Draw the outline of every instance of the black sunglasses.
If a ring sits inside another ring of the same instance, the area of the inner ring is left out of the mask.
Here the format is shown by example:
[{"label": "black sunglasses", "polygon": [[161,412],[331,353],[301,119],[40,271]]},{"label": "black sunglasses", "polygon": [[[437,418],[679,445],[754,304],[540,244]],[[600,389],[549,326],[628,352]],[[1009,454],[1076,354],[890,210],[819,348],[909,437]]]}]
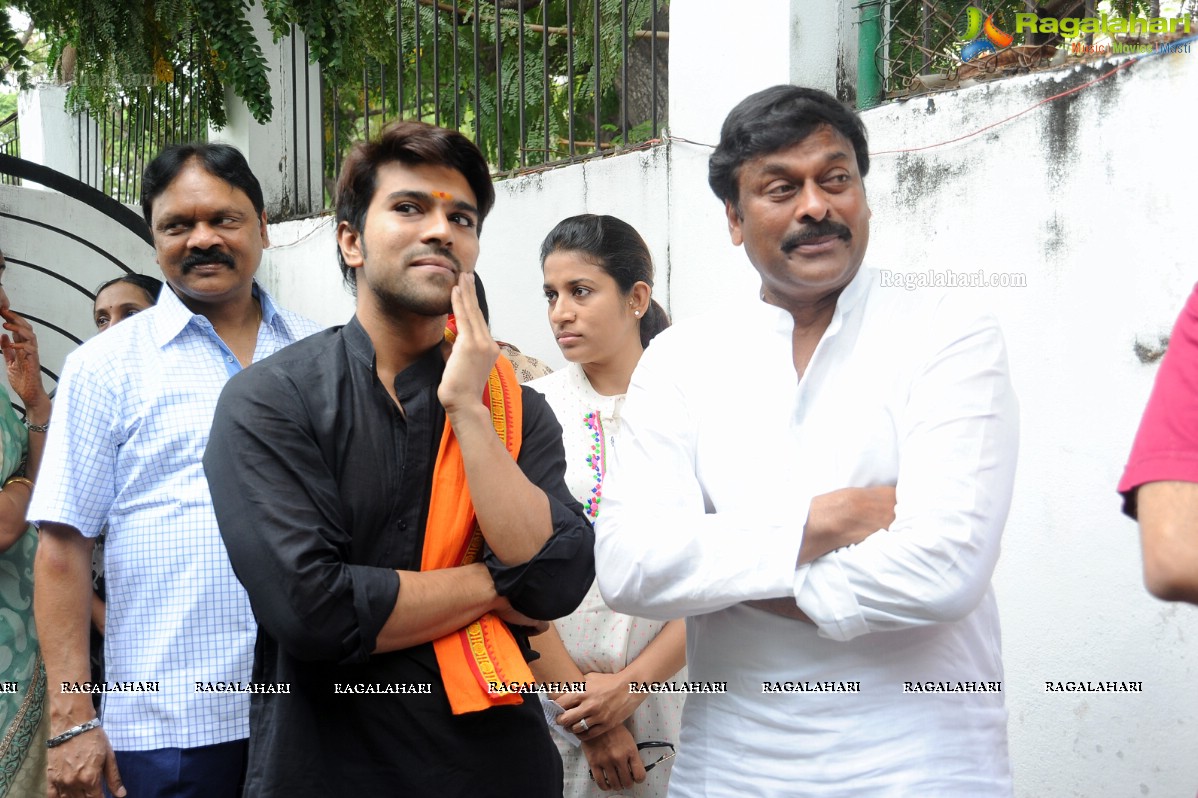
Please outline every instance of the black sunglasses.
[{"label": "black sunglasses", "polygon": [[[669,752],[662,755],[657,759],[652,762],[645,765],[645,772],[651,771],[658,764],[672,758],[676,755],[676,750],[674,744],[662,741],[645,741],[636,744],[637,750],[641,751],[658,748],[668,748]],[[593,782],[594,778],[593,773],[588,772],[588,776]]]}]

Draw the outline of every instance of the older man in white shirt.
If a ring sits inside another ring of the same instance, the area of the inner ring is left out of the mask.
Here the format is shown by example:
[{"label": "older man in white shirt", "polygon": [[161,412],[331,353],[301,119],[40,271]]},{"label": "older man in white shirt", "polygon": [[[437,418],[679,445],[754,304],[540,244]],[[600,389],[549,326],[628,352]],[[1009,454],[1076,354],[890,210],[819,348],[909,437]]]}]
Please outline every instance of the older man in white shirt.
[{"label": "older man in white shirt", "polygon": [[[604,597],[616,610],[657,618],[687,617],[690,679],[727,683],[727,693],[689,696],[670,796],[1009,796],[1011,791],[998,617],[991,581],[1011,495],[1018,442],[1018,415],[1000,330],[992,316],[966,306],[960,293],[882,287],[878,272],[863,266],[870,214],[862,181],[869,167],[864,128],[858,116],[823,92],[780,85],[747,98],[728,117],[710,167],[710,184],[725,205],[730,232],[761,276],[761,300],[732,305],[720,318],[685,321],[658,337],[633,376],[623,417],[625,429],[605,486],[605,510],[597,531],[597,573]],[[712,364],[737,363],[737,378],[721,380]]]}]

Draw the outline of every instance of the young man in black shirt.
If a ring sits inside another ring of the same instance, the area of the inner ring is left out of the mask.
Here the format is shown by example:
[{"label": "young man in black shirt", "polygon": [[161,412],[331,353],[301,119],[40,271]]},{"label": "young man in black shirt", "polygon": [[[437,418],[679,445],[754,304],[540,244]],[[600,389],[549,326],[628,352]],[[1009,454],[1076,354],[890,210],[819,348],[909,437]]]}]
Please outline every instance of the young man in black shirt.
[{"label": "young man in black shirt", "polygon": [[[561,796],[560,762],[536,699],[505,691],[500,685],[531,679],[524,661],[530,625],[567,614],[581,601],[593,577],[593,534],[565,485],[561,430],[541,395],[517,386],[478,309],[473,276],[481,225],[495,198],[488,168],[477,148],[457,132],[401,121],[349,155],[338,185],[337,235],[342,272],[358,298],[354,319],[295,345],[231,381],[221,397],[204,464],[233,568],[247,589],[260,626],[254,666],[255,690],[289,690],[253,695],[247,793],[259,798],[344,795]],[[451,312],[457,333],[446,331]]]}]

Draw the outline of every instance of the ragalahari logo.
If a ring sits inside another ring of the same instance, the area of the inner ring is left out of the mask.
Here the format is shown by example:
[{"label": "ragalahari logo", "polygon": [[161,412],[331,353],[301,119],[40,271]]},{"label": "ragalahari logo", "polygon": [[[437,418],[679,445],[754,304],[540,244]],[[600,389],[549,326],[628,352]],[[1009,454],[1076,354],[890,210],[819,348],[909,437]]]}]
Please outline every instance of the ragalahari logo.
[{"label": "ragalahari logo", "polygon": [[980,9],[970,6],[967,10],[967,28],[964,37],[968,41],[961,50],[960,57],[963,62],[968,62],[975,59],[988,52],[992,53],[1011,44],[1014,37],[1004,32],[994,24],[992,14],[987,16]]}]

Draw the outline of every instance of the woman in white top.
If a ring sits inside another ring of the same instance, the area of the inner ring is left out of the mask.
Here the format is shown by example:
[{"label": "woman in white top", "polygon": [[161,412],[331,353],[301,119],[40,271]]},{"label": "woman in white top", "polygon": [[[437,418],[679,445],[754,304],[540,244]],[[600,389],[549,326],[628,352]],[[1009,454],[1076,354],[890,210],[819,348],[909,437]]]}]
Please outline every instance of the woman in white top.
[{"label": "woman in white top", "polygon": [[[552,230],[542,245],[541,255],[549,322],[568,367],[528,384],[544,394],[562,426],[567,462],[566,482],[593,522],[602,511],[602,487],[608,452],[618,434],[621,409],[633,370],[652,337],[670,324],[665,312],[651,297],[653,270],[649,249],[633,227],[612,216],[583,215],[565,219]],[[596,582],[579,608],[533,641],[541,657],[530,665],[542,682],[586,682],[586,693],[563,693],[554,699],[565,711],[558,716],[554,737],[563,758],[566,798],[613,795],[655,798],[665,795],[671,761],[663,761],[646,772],[646,768],[672,749],[644,743],[677,743],[683,698],[677,694],[633,694],[628,683],[685,680],[685,622],[653,621],[615,613],[604,604]]]}]

